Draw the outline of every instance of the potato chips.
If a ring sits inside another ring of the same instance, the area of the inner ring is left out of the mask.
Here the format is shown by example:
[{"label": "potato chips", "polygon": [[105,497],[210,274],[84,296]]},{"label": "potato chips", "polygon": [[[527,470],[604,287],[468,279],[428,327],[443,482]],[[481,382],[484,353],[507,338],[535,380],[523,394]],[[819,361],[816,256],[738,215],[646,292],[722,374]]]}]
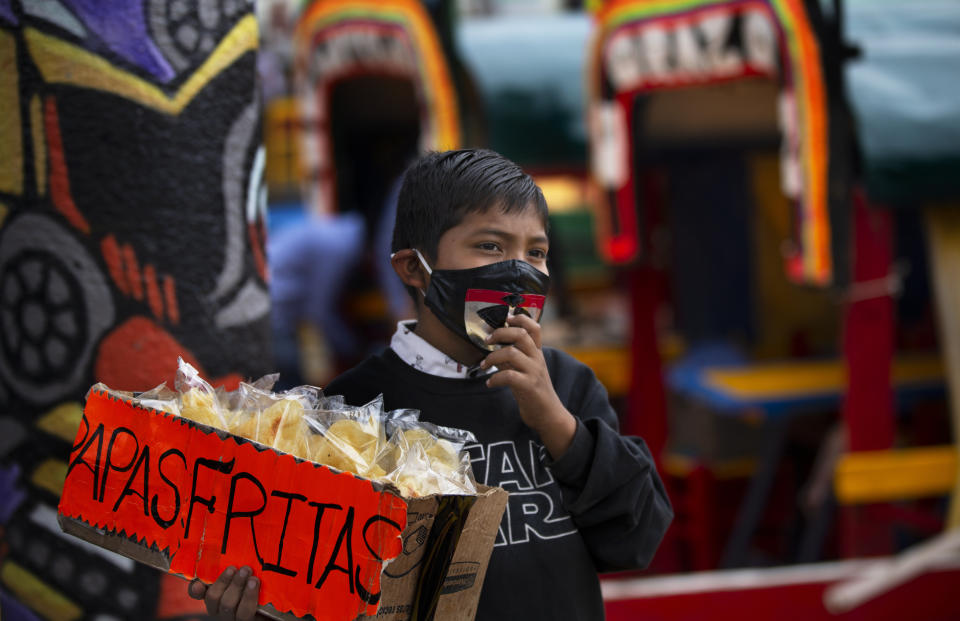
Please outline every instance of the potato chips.
[{"label": "potato chips", "polygon": [[180,416],[187,418],[199,423],[223,429],[227,427],[225,418],[222,414],[214,395],[205,393],[198,388],[192,388],[187,392],[181,395]]},{"label": "potato chips", "polygon": [[418,410],[384,411],[382,395],[363,406],[347,406],[342,396],[325,396],[319,388],[301,386],[282,393],[271,392],[278,375],[266,376],[252,383],[241,383],[237,390],[230,392],[214,388],[201,377],[196,369],[180,359],[175,392],[164,385],[135,396],[141,405],[184,417],[295,456],[397,487],[403,496],[412,497],[434,494],[477,494],[465,445],[476,440],[470,432],[442,427],[419,421]]},{"label": "potato chips", "polygon": [[454,494],[475,494],[476,490],[468,454],[462,450],[467,442],[475,442],[473,435],[463,430],[447,428],[420,421],[412,421],[399,424],[385,451],[381,454],[380,463],[389,469],[385,478],[394,482],[405,496],[421,496],[433,493]]}]

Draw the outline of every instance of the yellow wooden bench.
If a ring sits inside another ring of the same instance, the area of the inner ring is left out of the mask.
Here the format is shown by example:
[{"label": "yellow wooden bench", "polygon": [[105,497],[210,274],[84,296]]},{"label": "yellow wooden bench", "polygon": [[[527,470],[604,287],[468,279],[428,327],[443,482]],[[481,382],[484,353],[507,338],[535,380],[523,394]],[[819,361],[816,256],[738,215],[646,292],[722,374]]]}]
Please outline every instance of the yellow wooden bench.
[{"label": "yellow wooden bench", "polygon": [[[753,364],[741,367],[707,367],[704,371],[704,385],[730,397],[748,402],[825,395],[841,396],[847,387],[846,367],[841,359],[822,360],[794,360]],[[939,357],[932,355],[901,355],[893,359],[891,371],[894,388],[923,385],[941,385],[944,378],[943,365]]]},{"label": "yellow wooden bench", "polygon": [[837,500],[842,505],[905,500],[949,494],[953,490],[958,471],[958,454],[954,445],[939,446],[856,452],[844,454],[836,466],[834,477],[834,489]]}]

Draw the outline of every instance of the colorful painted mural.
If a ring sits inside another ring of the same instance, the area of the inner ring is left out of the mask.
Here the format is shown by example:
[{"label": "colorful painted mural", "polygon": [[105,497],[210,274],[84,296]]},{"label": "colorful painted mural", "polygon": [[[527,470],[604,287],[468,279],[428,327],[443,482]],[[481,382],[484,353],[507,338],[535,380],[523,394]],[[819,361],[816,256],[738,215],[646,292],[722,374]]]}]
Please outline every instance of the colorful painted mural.
[{"label": "colorful painted mural", "polygon": [[0,605],[5,619],[193,618],[197,609],[178,579],[162,583],[157,572],[62,535],[54,516],[85,391],[97,380],[119,389],[141,390],[172,379],[178,354],[224,385],[270,371],[269,298],[266,287],[264,156],[261,140],[261,106],[255,81],[258,29],[250,1],[104,0],[0,1],[0,246]]}]

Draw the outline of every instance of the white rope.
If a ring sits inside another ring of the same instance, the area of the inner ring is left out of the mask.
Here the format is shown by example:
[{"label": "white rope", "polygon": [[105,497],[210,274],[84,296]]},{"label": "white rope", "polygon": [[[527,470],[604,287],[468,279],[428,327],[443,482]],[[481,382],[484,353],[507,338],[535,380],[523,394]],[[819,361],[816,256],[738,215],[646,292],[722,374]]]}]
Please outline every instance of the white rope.
[{"label": "white rope", "polygon": [[960,529],[954,529],[909,549],[892,559],[874,564],[857,577],[830,587],[825,590],[823,599],[826,609],[835,614],[851,610],[917,576],[943,564],[955,563],[960,555]]}]

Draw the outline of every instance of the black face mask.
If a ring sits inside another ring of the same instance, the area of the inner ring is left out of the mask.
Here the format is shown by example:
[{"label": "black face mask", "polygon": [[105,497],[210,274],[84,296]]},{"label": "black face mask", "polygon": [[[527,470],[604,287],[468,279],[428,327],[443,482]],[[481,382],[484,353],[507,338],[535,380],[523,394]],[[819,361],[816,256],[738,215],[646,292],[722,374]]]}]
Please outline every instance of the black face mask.
[{"label": "black face mask", "polygon": [[526,262],[519,260],[508,260],[470,269],[450,270],[431,270],[420,253],[416,251],[421,262],[432,278],[425,294],[425,304],[446,327],[484,352],[494,351],[499,345],[484,343],[485,339],[496,329],[505,326],[508,315],[525,314],[539,322],[549,287],[549,277]]}]

